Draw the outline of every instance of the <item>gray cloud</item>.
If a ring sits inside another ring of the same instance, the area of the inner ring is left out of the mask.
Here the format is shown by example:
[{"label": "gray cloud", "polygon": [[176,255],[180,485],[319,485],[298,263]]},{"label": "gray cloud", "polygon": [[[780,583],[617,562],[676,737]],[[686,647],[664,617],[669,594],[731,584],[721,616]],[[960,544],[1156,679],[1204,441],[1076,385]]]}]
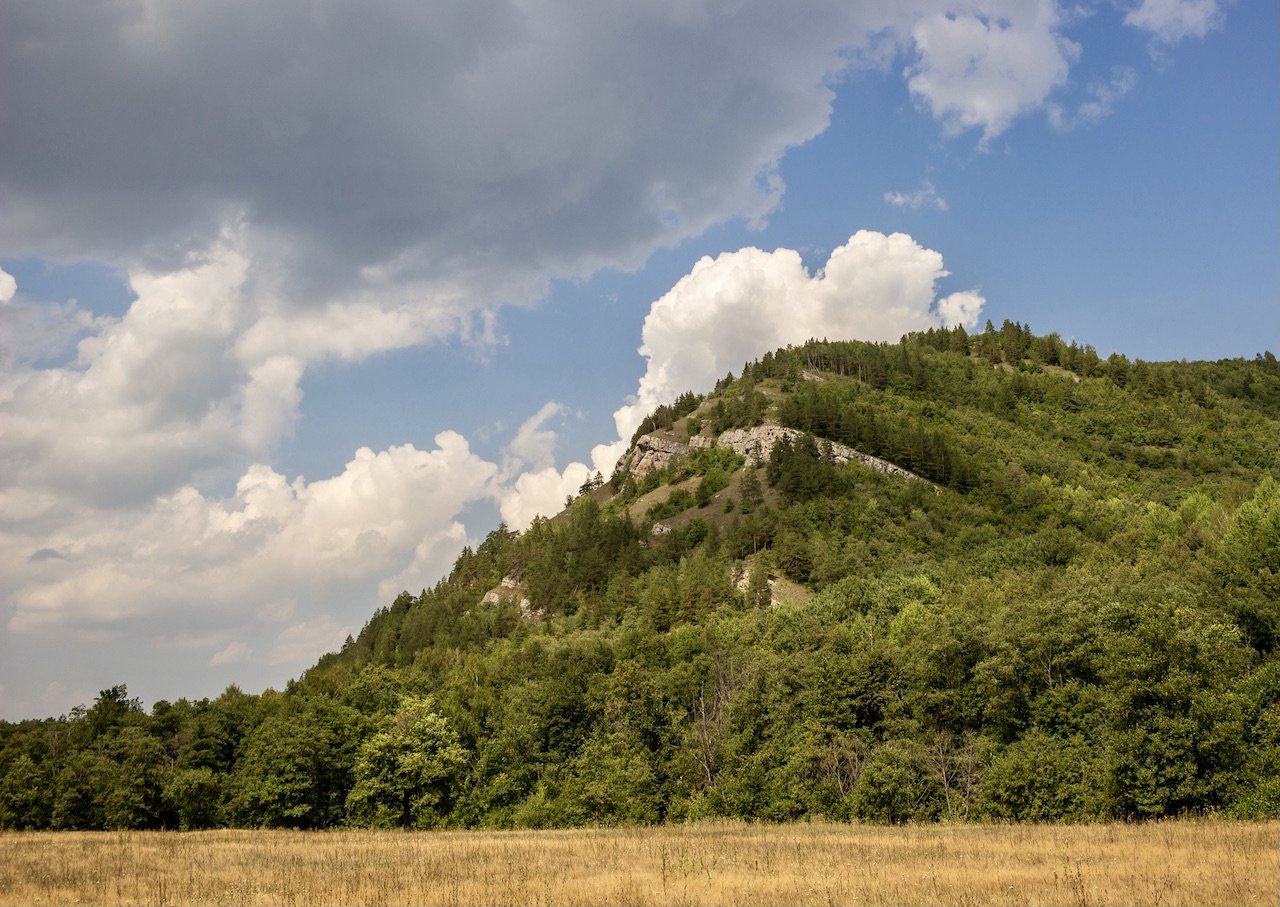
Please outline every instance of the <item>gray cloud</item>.
[{"label": "gray cloud", "polygon": [[10,253],[143,261],[159,270],[210,244],[229,221],[240,219],[287,276],[283,288],[300,299],[332,294],[356,283],[489,274],[494,290],[509,290],[509,276],[587,273],[603,265],[636,266],[650,250],[730,217],[759,218],[777,202],[771,169],[785,149],[825,129],[832,92],[823,84],[843,67],[837,52],[892,20],[874,4],[813,3],[803,10],[768,2],[725,4],[476,2],[386,3],[370,9],[337,2],[101,3],[41,1],[7,3],[0,26],[0,79],[7,95],[0,111],[0,192],[6,211],[0,242]]}]

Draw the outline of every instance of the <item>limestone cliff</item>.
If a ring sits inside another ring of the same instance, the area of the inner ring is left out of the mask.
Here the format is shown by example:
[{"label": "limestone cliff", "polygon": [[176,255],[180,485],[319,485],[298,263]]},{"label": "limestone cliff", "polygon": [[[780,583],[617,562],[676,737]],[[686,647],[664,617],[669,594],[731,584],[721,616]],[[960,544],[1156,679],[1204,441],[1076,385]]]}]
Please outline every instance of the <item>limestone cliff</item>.
[{"label": "limestone cliff", "polygon": [[[664,468],[676,458],[688,454],[691,449],[717,447],[730,449],[746,458],[750,465],[761,465],[767,461],[777,443],[785,437],[793,441],[802,435],[802,431],[773,424],[766,424],[747,429],[731,429],[715,437],[697,435],[686,443],[666,433],[653,433],[641,436],[614,468],[619,472],[627,472],[638,481],[652,471]],[[837,463],[856,462],[868,469],[912,480],[928,481],[905,468],[839,443],[818,439],[818,443],[826,449]]]}]

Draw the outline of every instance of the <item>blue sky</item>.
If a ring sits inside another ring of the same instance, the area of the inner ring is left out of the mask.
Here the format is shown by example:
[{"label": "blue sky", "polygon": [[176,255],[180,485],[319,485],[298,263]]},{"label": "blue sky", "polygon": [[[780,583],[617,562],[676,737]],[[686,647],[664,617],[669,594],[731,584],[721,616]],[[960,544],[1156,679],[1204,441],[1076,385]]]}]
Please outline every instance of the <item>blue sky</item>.
[{"label": "blue sky", "polygon": [[611,461],[643,411],[774,347],[816,334],[886,339],[930,325],[1017,319],[1110,352],[1151,359],[1242,357],[1280,346],[1280,11],[1273,3],[1196,0],[737,3],[580,5],[551,2],[384,4],[359,17],[340,3],[48,3],[0,6],[0,300],[0,718],[59,714],[121,681],[148,701],[283,684],[402,590],[428,586],[502,518],[519,527]]}]

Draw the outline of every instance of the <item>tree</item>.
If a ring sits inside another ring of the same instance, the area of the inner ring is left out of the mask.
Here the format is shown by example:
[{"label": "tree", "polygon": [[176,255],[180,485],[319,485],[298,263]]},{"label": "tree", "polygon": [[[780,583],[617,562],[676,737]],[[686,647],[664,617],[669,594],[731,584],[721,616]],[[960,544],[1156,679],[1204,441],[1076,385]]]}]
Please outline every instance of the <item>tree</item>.
[{"label": "tree", "polygon": [[763,502],[763,490],[758,475],[758,468],[753,466],[745,470],[740,484],[741,506],[742,513],[749,514]]},{"label": "tree", "polygon": [[567,786],[568,814],[577,821],[585,820],[598,825],[651,824],[661,819],[660,785],[654,771],[650,753],[639,742],[634,734],[612,731],[592,738],[572,764],[571,784]]},{"label": "tree", "polygon": [[469,758],[447,721],[434,710],[434,702],[429,698],[410,698],[405,701],[384,729],[376,733],[361,746],[355,765],[355,783],[347,798],[348,813],[354,821],[370,825],[426,828],[440,825],[452,807],[455,781]]},{"label": "tree", "polygon": [[121,684],[102,691],[92,707],[86,712],[84,717],[90,739],[94,740],[107,735],[116,730],[128,720],[139,718],[144,714],[139,699],[129,699],[126,685]]},{"label": "tree", "polygon": [[24,753],[13,762],[0,780],[0,827],[22,829],[39,829],[47,827],[50,817],[49,800],[50,796],[48,772]]},{"label": "tree", "polygon": [[351,782],[351,771],[359,722],[358,712],[324,699],[284,699],[280,713],[267,718],[246,740],[244,756],[238,763],[232,781],[231,811],[235,820],[241,823],[269,827],[319,828],[336,824],[342,817],[344,804]]},{"label": "tree", "polygon": [[223,776],[204,765],[198,768],[182,769],[172,772],[164,788],[164,796],[169,808],[177,818],[181,830],[189,830],[216,827],[223,819],[221,805]]},{"label": "tree", "polygon": [[1102,763],[1096,750],[1080,735],[1067,739],[1057,738],[1038,730],[1033,730],[997,755],[986,771],[980,784],[978,809],[984,816],[1003,820],[1048,821],[1068,819],[1078,821],[1097,817],[1102,808],[1101,789],[1105,787]]},{"label": "tree", "polygon": [[164,812],[162,793],[166,768],[166,755],[162,744],[140,727],[124,727],[105,750],[112,764],[109,786],[102,793],[102,804],[106,825],[111,828],[153,828],[163,824]]},{"label": "tree", "polygon": [[908,741],[893,740],[873,752],[863,767],[852,794],[855,813],[860,818],[893,824],[912,820],[936,818],[941,808],[941,788],[931,777],[925,765],[922,748]]},{"label": "tree", "polygon": [[1241,505],[1229,530],[1222,541],[1222,560],[1220,571],[1225,581],[1228,606],[1249,641],[1261,651],[1268,652],[1280,645],[1280,483],[1268,475],[1259,484],[1252,498]]}]

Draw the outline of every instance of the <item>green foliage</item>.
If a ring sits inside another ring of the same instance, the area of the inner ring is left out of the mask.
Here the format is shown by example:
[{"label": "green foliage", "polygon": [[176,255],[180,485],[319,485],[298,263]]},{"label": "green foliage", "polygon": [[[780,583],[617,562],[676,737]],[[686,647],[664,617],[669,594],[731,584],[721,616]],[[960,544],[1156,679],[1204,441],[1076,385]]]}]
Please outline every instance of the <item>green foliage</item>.
[{"label": "green foliage", "polygon": [[[776,420],[803,432],[756,466],[722,447],[699,448],[665,470],[618,477],[520,534],[499,526],[432,589],[399,595],[338,652],[324,657],[283,693],[246,694],[233,687],[215,699],[156,704],[149,716],[121,685],[63,718],[0,725],[0,826],[7,828],[200,828],[226,825],[321,828],[339,825],[532,827],[650,823],[719,816],[774,820],[811,816],[884,822],[947,820],[1069,821],[1142,818],[1215,811],[1238,817],[1280,818],[1280,366],[1273,355],[1216,362],[1151,363],[1110,355],[1008,322],[972,334],[960,329],[923,331],[896,344],[816,341],[770,353],[719,382],[708,400],[691,394],[654,413],[641,429],[717,432]],[[831,443],[843,443],[927,477],[927,483],[836,461]],[[635,501],[667,484],[666,499],[638,515]]]},{"label": "green foliage", "polygon": [[361,746],[354,765],[354,784],[346,798],[348,814],[354,823],[381,827],[428,828],[441,824],[453,806],[453,786],[468,757],[447,721],[434,710],[431,698],[414,698],[404,702],[383,729],[373,734]]},{"label": "green foliage", "polygon": [[0,783],[0,826],[13,829],[36,829],[48,827],[50,817],[49,788],[51,780],[42,766],[36,763],[26,754],[22,754],[12,761]]},{"label": "green foliage", "polygon": [[314,828],[335,825],[344,818],[346,795],[351,785],[351,774],[360,727],[358,713],[325,699],[313,698],[296,705],[288,700],[278,703],[279,711],[262,722],[245,740],[243,754],[230,781],[230,815],[237,824],[270,827]]},{"label": "green foliage", "polygon": [[1002,750],[984,772],[978,797],[978,815],[995,819],[1029,821],[1085,821],[1105,814],[1105,799],[1101,793],[1106,783],[1102,754],[1079,735],[1067,738],[1054,737],[1038,729],[1034,729]]},{"label": "green foliage", "polygon": [[914,742],[893,740],[875,750],[864,765],[852,793],[854,813],[858,818],[887,823],[901,823],[909,820],[932,819],[939,815],[944,800],[940,786],[931,776],[924,752]]},{"label": "green foliage", "polygon": [[201,767],[177,770],[171,774],[164,788],[164,798],[178,821],[178,827],[183,830],[190,830],[216,827],[223,823],[222,796],[224,780],[209,767]]},{"label": "green foliage", "polygon": [[660,406],[643,420],[634,433],[631,441],[632,445],[640,437],[658,430],[671,428],[676,421],[690,413],[698,407],[705,398],[692,392],[685,392],[678,397],[674,404]]}]

